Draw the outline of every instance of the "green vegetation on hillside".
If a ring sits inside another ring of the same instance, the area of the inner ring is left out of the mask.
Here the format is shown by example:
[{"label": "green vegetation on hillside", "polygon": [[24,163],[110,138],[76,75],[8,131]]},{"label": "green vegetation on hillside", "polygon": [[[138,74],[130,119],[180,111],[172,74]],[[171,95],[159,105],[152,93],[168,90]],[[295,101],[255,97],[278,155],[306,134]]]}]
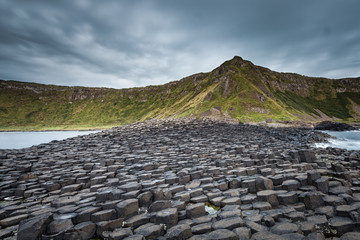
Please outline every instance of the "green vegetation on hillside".
[{"label": "green vegetation on hillside", "polygon": [[358,103],[360,98],[360,93],[338,93],[335,98],[331,97],[326,97],[325,99],[319,100],[313,97],[302,97],[293,93],[289,92],[274,92],[275,96],[280,100],[288,105],[287,108],[290,109],[295,109],[304,113],[320,116],[316,109],[318,109],[329,117],[333,117],[341,119],[352,119],[351,111],[349,107],[351,104],[350,99]]},{"label": "green vegetation on hillside", "polygon": [[324,115],[346,121],[359,121],[360,97],[360,79],[349,79],[333,80],[322,78],[309,78],[297,74],[279,73],[255,65],[236,56],[209,73],[203,73],[192,75],[181,80],[158,86],[151,86],[143,88],[123,89],[72,87],[55,86],[11,81],[0,81],[0,130],[28,130],[105,128],[155,118],[161,118],[195,116],[199,117],[213,115],[217,117],[230,117],[243,121],[262,121],[269,118],[283,121],[298,120],[303,116],[308,116],[316,120]]}]

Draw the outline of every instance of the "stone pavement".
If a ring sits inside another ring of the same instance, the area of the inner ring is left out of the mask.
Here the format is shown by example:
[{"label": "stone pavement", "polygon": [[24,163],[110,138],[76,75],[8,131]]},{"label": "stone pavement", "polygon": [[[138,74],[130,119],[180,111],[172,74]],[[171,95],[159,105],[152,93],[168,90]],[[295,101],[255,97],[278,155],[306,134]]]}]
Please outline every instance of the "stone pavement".
[{"label": "stone pavement", "polygon": [[88,239],[97,237],[103,239],[290,239],[360,239],[359,227],[360,201],[360,152],[335,149],[315,149],[310,147],[311,143],[322,139],[321,135],[305,129],[289,128],[280,129],[229,123],[211,120],[179,119],[175,120],[153,120],[111,129],[102,132],[49,143],[19,150],[0,150],[0,239]]}]

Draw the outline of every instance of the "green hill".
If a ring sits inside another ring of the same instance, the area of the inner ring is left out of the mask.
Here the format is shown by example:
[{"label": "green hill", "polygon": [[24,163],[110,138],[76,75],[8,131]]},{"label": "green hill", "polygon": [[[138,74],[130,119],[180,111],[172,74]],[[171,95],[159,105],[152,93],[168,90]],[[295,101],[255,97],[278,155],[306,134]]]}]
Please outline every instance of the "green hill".
[{"label": "green hill", "polygon": [[84,128],[109,127],[154,118],[163,118],[192,116],[203,117],[208,116],[233,118],[242,121],[262,121],[266,119],[285,121],[293,120],[314,121],[330,118],[342,121],[360,121],[360,78],[344,79],[337,79],[313,78],[290,73],[279,73],[253,64],[239,57],[235,57],[208,73],[201,73],[159,86],[150,86],[141,88],[123,89],[72,87],[68,87],[11,81],[0,81],[0,130],[80,129]]}]

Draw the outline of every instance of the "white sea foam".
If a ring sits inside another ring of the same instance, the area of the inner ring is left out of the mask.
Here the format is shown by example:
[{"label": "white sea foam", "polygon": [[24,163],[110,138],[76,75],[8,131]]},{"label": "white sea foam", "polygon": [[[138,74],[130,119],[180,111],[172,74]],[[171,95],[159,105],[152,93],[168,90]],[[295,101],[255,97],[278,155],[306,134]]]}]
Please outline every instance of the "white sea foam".
[{"label": "white sea foam", "polygon": [[360,150],[360,130],[356,130],[352,131],[321,131],[335,137],[337,138],[329,138],[327,143],[315,143],[315,147],[324,148],[331,147],[336,148],[340,148],[350,150]]}]

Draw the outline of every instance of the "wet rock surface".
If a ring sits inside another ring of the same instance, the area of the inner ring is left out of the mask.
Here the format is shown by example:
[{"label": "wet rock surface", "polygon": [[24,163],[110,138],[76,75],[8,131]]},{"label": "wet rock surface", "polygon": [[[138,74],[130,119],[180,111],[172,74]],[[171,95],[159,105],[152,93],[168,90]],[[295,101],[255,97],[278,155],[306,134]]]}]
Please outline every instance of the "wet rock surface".
[{"label": "wet rock surface", "polygon": [[360,152],[329,148],[325,149],[313,149],[309,144],[322,139],[321,135],[306,129],[288,128],[270,128],[210,120],[181,119],[177,120],[154,120],[120,127],[94,134],[58,141],[18,150],[0,150],[0,239],[87,239],[97,237],[103,239],[305,239],[322,239],[334,237],[342,239],[355,239],[359,236],[360,202]]}]

